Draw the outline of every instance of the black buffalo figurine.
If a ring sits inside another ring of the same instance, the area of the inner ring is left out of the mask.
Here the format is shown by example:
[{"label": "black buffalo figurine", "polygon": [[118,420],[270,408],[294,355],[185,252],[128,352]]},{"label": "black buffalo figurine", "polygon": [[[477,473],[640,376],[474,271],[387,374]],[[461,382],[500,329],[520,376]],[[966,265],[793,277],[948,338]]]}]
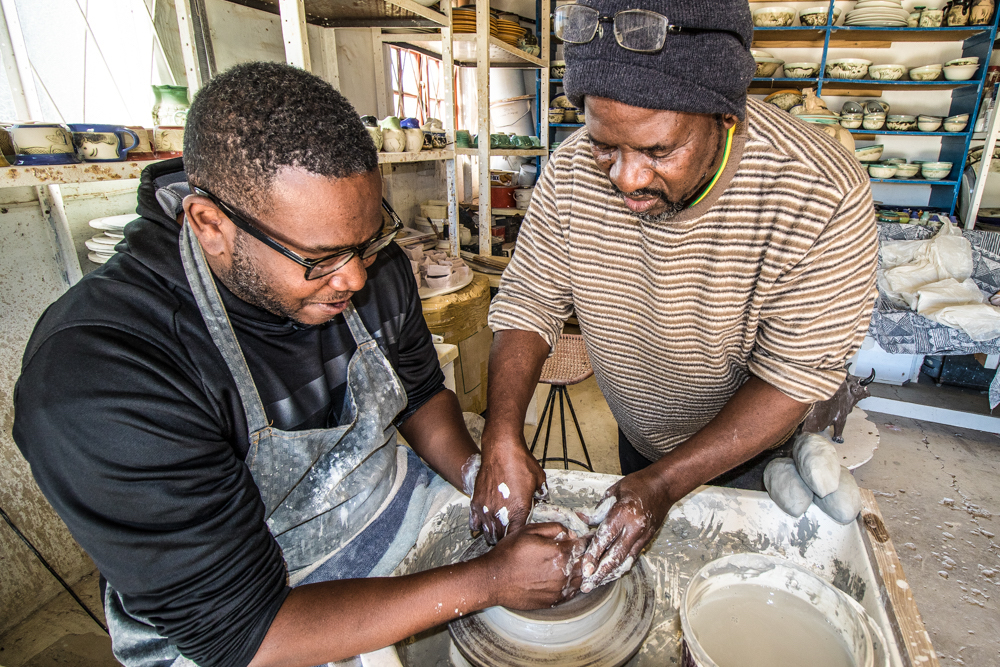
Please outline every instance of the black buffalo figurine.
[{"label": "black buffalo figurine", "polygon": [[844,382],[837,391],[830,399],[814,404],[813,408],[802,424],[802,432],[817,433],[822,432],[832,424],[834,426],[833,441],[837,443],[844,443],[842,435],[848,415],[859,401],[870,396],[867,386],[874,381],[876,375],[874,369],[869,377],[863,379],[848,373]]}]

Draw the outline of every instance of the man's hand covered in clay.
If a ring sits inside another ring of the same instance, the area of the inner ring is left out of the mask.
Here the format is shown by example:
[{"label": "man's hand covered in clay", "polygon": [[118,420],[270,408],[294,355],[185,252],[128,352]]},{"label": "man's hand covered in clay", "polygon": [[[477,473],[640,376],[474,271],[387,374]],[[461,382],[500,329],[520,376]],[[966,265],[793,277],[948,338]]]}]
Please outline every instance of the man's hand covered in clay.
[{"label": "man's hand covered in clay", "polygon": [[470,507],[470,530],[483,532],[488,543],[494,545],[511,531],[526,524],[534,499],[544,498],[547,492],[545,485],[545,474],[538,463],[528,451],[521,434],[515,435],[512,447],[509,439],[498,438],[488,429],[483,435],[482,448],[482,464],[476,477]]},{"label": "man's hand covered in clay", "polygon": [[604,583],[618,579],[630,569],[643,549],[662,524],[671,504],[661,479],[649,468],[624,477],[606,491],[604,500],[591,514],[583,517],[592,525],[601,522],[583,557],[583,581],[581,592],[587,593]]}]

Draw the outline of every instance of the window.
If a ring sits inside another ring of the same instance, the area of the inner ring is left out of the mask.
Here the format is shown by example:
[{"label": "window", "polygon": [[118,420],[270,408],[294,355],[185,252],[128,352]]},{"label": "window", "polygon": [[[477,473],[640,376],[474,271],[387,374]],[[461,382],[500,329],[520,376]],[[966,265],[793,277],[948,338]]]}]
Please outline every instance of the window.
[{"label": "window", "polygon": [[418,119],[422,125],[429,118],[443,119],[445,114],[445,91],[442,61],[418,52],[396,46],[390,45],[389,50],[392,72],[392,89],[394,114],[400,118],[412,117]]}]

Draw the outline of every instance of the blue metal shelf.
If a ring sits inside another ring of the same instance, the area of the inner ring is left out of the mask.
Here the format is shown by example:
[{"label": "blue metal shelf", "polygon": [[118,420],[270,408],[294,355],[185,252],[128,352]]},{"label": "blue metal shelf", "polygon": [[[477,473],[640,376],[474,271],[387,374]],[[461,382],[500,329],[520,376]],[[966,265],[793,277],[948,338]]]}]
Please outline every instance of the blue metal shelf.
[{"label": "blue metal shelf", "polygon": [[577,128],[582,127],[585,125],[582,123],[549,123],[549,127],[568,127]]},{"label": "blue metal shelf", "polygon": [[859,128],[857,129],[849,129],[848,131],[853,134],[872,135],[891,135],[914,136],[939,136],[954,137],[965,136],[970,130],[962,132],[941,132],[937,131],[933,132],[913,131],[872,130]]},{"label": "blue metal shelf", "polygon": [[772,82],[791,83],[810,84],[814,85],[818,82],[818,78],[802,78],[782,77],[778,78],[758,77],[754,77],[753,82]]},{"label": "blue metal shelf", "polygon": [[923,179],[909,178],[911,179],[883,178],[870,178],[871,183],[887,183],[925,185],[937,185],[953,187],[958,185],[958,181],[934,181]]},{"label": "blue metal shelf", "polygon": [[925,81],[895,80],[861,79],[841,79],[824,77],[822,81],[824,85],[835,84],[877,86],[883,88],[910,87],[920,88],[927,87],[942,89],[950,89],[971,86],[979,86],[980,78],[963,81],[949,81],[945,80]]}]

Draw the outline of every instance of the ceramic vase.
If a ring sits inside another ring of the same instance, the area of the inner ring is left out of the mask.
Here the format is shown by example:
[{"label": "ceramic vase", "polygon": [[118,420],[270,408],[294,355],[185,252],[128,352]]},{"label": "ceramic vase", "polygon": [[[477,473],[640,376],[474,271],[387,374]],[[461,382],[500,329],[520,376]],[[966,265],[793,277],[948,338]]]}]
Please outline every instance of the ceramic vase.
[{"label": "ceramic vase", "polygon": [[383,144],[382,150],[386,152],[403,152],[405,149],[405,136],[402,130],[389,127],[383,126],[382,130]]},{"label": "ceramic vase", "polygon": [[187,86],[162,85],[153,85],[154,103],[152,110],[153,126],[183,126],[186,122],[189,106]]},{"label": "ceramic vase", "polygon": [[405,147],[405,152],[418,152],[422,150],[424,146],[424,131],[418,128],[407,128],[403,130],[404,135]]},{"label": "ceramic vase", "polygon": [[377,127],[372,127],[368,126],[366,128],[372,139],[376,149],[376,151],[381,151],[383,145],[383,141],[382,130]]},{"label": "ceramic vase", "polygon": [[964,0],[954,0],[946,7],[946,22],[949,27],[956,27],[968,25],[970,10],[970,5]]},{"label": "ceramic vase", "polygon": [[970,25],[988,25],[992,18],[993,12],[995,8],[995,4],[994,0],[975,0],[971,10],[969,21]]}]

